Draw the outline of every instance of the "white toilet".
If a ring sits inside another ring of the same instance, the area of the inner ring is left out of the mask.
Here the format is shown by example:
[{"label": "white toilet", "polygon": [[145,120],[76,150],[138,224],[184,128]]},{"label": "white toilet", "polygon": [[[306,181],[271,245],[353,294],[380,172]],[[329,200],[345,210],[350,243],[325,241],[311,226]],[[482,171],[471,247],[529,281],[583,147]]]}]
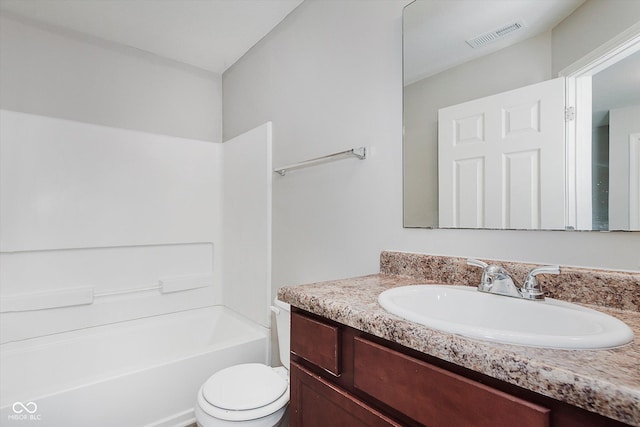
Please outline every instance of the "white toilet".
[{"label": "white toilet", "polygon": [[212,375],[199,390],[195,410],[196,421],[199,427],[237,426],[273,427],[279,425],[286,411],[289,398],[290,305],[275,299],[271,310],[275,313],[280,356],[283,366],[274,368],[258,363],[241,364],[226,368]]}]

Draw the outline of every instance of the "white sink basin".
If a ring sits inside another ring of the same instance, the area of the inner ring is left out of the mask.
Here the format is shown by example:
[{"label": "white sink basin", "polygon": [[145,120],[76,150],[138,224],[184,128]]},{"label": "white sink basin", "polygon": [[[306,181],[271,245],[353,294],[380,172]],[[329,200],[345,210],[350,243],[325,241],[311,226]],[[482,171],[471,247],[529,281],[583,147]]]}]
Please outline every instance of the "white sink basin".
[{"label": "white sink basin", "polygon": [[389,312],[405,319],[436,329],[473,338],[498,342],[550,348],[571,349],[594,349],[609,348],[623,345],[632,341],[634,336],[632,330],[623,322],[606,314],[573,304],[557,300],[531,301],[480,292],[475,288],[464,286],[436,285],[414,285],[389,289],[381,293],[378,299],[381,306]]}]

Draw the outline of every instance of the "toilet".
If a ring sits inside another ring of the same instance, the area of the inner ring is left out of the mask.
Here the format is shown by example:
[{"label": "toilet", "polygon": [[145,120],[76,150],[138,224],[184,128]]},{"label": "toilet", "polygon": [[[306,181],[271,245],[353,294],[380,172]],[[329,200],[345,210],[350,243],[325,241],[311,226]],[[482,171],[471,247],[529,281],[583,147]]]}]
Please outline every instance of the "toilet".
[{"label": "toilet", "polygon": [[197,425],[201,427],[235,426],[260,427],[272,427],[281,425],[289,400],[290,305],[276,299],[271,309],[275,313],[280,357],[283,366],[274,368],[260,363],[241,364],[220,370],[211,376],[199,390],[195,410]]}]

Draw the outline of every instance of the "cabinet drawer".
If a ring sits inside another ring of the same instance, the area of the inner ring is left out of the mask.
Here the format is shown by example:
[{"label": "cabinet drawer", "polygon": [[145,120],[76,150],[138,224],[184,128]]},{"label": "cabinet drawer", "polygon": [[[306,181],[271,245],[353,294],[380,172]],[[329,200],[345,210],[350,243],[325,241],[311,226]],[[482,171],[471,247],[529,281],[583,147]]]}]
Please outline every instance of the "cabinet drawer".
[{"label": "cabinet drawer", "polygon": [[419,422],[430,427],[447,426],[499,427],[504,426],[535,427],[549,427],[549,410],[474,381],[444,370],[433,365],[400,353],[359,337],[354,337],[354,387],[362,391]]},{"label": "cabinet drawer", "polygon": [[339,345],[340,339],[339,332],[339,328],[310,318],[297,313],[291,312],[291,353],[300,357],[337,376],[341,373],[340,368]]}]

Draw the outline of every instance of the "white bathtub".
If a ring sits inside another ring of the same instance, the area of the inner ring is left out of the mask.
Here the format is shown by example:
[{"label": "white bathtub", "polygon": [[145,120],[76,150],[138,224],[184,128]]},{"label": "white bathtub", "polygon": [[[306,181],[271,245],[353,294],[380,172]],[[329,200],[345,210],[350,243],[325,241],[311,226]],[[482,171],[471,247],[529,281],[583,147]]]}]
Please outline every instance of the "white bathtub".
[{"label": "white bathtub", "polygon": [[0,349],[0,425],[15,426],[61,427],[82,426],[102,427],[151,426],[184,426],[194,422],[193,408],[198,388],[214,372],[230,365],[251,362],[267,362],[268,331],[221,306],[217,306],[141,319],[5,344]]}]

